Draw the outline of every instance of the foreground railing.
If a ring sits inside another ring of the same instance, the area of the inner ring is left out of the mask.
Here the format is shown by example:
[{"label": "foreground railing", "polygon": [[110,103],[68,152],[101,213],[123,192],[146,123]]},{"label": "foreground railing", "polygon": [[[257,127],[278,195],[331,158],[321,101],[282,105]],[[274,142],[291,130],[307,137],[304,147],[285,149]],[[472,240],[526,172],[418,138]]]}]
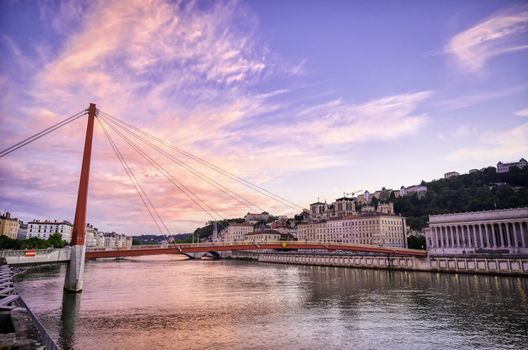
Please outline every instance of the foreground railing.
[{"label": "foreground railing", "polygon": [[49,333],[32,311],[27,305],[25,301],[19,295],[19,299],[17,301],[21,307],[24,307],[27,311],[39,333],[40,339],[47,350],[59,350],[61,349],[50,335]]}]

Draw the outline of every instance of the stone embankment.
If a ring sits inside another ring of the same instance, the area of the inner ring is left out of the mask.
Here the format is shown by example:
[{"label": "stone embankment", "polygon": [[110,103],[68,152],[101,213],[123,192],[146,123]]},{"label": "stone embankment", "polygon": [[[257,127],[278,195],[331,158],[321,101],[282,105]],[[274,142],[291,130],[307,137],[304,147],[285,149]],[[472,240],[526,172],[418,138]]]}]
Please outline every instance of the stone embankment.
[{"label": "stone embankment", "polygon": [[23,350],[42,349],[54,350],[59,348],[22,299],[17,293],[14,287],[13,278],[18,274],[24,272],[19,268],[12,268],[4,262],[0,262],[0,349],[19,349]]},{"label": "stone embankment", "polygon": [[528,257],[524,256],[515,257],[509,256],[436,256],[425,257],[389,256],[384,256],[365,254],[347,254],[331,253],[333,254],[290,252],[286,253],[254,252],[232,252],[231,257],[235,259],[249,259],[264,262],[305,265],[328,266],[396,270],[404,270],[438,272],[490,274],[528,276]]}]

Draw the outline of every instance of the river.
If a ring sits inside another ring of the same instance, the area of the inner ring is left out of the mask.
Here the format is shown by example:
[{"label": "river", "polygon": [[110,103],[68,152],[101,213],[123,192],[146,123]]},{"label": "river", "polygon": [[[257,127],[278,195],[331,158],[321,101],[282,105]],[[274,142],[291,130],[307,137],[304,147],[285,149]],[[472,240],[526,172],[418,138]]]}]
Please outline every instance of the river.
[{"label": "river", "polygon": [[91,261],[86,263],[84,289],[80,294],[63,294],[64,266],[47,267],[26,273],[16,285],[17,289],[59,345],[65,349],[388,349],[519,349],[528,348],[528,278],[410,272],[270,264],[242,261],[179,261],[171,257],[159,256],[116,261],[110,260]]}]

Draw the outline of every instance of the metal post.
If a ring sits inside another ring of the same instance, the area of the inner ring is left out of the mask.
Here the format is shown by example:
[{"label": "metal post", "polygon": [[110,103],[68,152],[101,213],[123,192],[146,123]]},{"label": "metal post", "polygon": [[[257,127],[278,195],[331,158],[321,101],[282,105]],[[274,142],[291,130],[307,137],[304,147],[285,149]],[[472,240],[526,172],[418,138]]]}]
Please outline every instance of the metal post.
[{"label": "metal post", "polygon": [[96,110],[96,105],[92,103],[89,107],[88,112],[88,120],[85,141],[83,159],[79,185],[78,196],[72,235],[71,247],[71,256],[67,268],[65,279],[64,289],[71,292],[82,292],[85,252],[86,215],[90,166],[92,147],[93,133]]}]

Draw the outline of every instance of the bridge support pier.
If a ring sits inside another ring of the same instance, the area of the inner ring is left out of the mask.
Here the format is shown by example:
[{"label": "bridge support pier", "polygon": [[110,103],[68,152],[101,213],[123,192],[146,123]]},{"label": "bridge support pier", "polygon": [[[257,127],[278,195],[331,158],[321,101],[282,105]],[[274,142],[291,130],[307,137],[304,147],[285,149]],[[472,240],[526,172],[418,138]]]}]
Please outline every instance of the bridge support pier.
[{"label": "bridge support pier", "polygon": [[76,245],[72,246],[70,263],[68,263],[67,268],[65,279],[64,289],[70,292],[81,292],[83,287],[83,280],[85,260],[85,245]]},{"label": "bridge support pier", "polygon": [[95,104],[90,104],[88,111],[88,119],[81,172],[75,216],[72,234],[71,246],[71,257],[67,267],[64,286],[65,291],[78,293],[82,291],[84,270],[85,252],[86,215],[90,167],[92,147],[93,133],[96,110]]}]

